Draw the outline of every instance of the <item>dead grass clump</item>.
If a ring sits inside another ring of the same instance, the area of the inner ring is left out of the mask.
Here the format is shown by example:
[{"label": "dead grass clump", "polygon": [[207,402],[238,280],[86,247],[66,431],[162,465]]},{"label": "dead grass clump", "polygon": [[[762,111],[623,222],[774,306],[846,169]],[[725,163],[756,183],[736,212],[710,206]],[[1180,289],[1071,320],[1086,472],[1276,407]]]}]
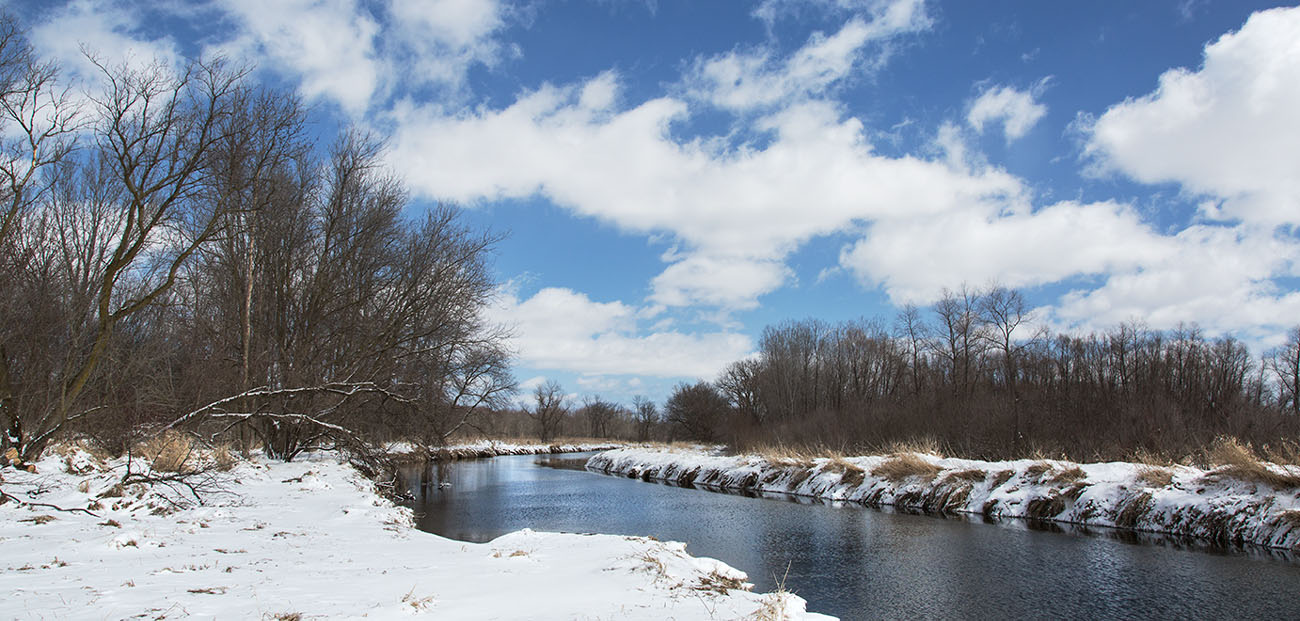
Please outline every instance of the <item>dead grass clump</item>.
[{"label": "dead grass clump", "polygon": [[1275,444],[1266,445],[1261,449],[1266,460],[1274,464],[1285,465],[1300,466],[1300,443],[1292,441],[1282,440]]},{"label": "dead grass clump", "polygon": [[212,449],[211,455],[213,462],[219,471],[226,472],[234,468],[238,462],[239,458],[229,445],[221,444]]},{"label": "dead grass clump", "polygon": [[1059,494],[1055,494],[1042,497],[1029,500],[1026,506],[1026,516],[1035,519],[1051,519],[1059,515],[1065,510],[1066,504],[1066,496]]},{"label": "dead grass clump", "polygon": [[1139,448],[1130,455],[1129,462],[1151,466],[1168,467],[1174,464],[1175,460],[1166,454],[1153,451],[1143,448]]},{"label": "dead grass clump", "polygon": [[1014,471],[1009,469],[1000,471],[994,475],[990,486],[990,490],[995,489],[1006,483],[1008,481],[1015,475]]},{"label": "dead grass clump", "polygon": [[816,459],[824,457],[839,457],[830,451],[824,448],[797,447],[777,444],[778,445],[762,445],[755,448],[753,452],[769,462],[776,465],[806,468],[813,466]]},{"label": "dead grass clump", "polygon": [[137,451],[149,461],[153,470],[160,472],[166,472],[179,473],[187,471],[187,465],[196,450],[196,443],[194,439],[179,433],[168,431],[163,434],[151,437],[137,447]]},{"label": "dead grass clump", "polygon": [[1044,476],[1053,469],[1052,464],[1041,460],[1032,464],[1026,468],[1025,473],[1028,479],[1032,482],[1037,483],[1042,482]]},{"label": "dead grass clump", "polygon": [[1057,472],[1046,481],[1051,484],[1058,485],[1068,483],[1072,483],[1083,479],[1087,476],[1085,472],[1081,467],[1075,465],[1064,469]]},{"label": "dead grass clump", "polygon": [[720,595],[726,595],[728,591],[735,590],[748,590],[749,585],[742,580],[736,577],[724,575],[715,570],[708,573],[700,578],[698,583],[694,586],[694,590],[714,593]]},{"label": "dead grass clump", "polygon": [[959,480],[974,483],[985,481],[988,473],[980,469],[966,469],[947,472],[944,476],[945,481],[955,481]]},{"label": "dead grass clump", "polygon": [[1220,466],[1211,474],[1231,477],[1246,481],[1266,484],[1279,488],[1300,487],[1300,475],[1274,470],[1258,458],[1248,445],[1243,444],[1234,437],[1220,437],[1207,452],[1207,458],[1210,464]]},{"label": "dead grass clump", "polygon": [[1140,483],[1147,487],[1154,488],[1162,488],[1168,486],[1172,481],[1173,477],[1173,473],[1169,468],[1161,466],[1142,465],[1137,468],[1136,480]]},{"label": "dead grass clump", "polygon": [[933,464],[914,453],[900,453],[892,456],[872,470],[870,474],[896,483],[911,477],[921,477],[928,480],[932,479],[942,471],[942,467]]},{"label": "dead grass clump", "polygon": [[903,441],[897,441],[889,443],[886,447],[885,453],[894,454],[910,453],[928,455],[939,457],[943,457],[945,454],[940,443],[935,438],[929,437],[924,437]]},{"label": "dead grass clump", "polygon": [[796,470],[792,476],[789,485],[789,489],[794,489],[812,476],[813,472],[809,467],[801,467]]},{"label": "dead grass clump", "polygon": [[828,460],[823,467],[827,472],[836,472],[841,473],[841,484],[846,486],[855,487],[864,482],[865,478],[865,471],[859,466],[842,457],[837,456]]},{"label": "dead grass clump", "polygon": [[1122,528],[1132,529],[1136,527],[1140,519],[1148,513],[1154,505],[1154,500],[1150,493],[1144,492],[1125,502],[1117,513],[1115,519],[1115,526]]},{"label": "dead grass clump", "polygon": [[302,613],[298,612],[282,612],[280,613],[271,613],[264,617],[275,621],[302,621]]}]

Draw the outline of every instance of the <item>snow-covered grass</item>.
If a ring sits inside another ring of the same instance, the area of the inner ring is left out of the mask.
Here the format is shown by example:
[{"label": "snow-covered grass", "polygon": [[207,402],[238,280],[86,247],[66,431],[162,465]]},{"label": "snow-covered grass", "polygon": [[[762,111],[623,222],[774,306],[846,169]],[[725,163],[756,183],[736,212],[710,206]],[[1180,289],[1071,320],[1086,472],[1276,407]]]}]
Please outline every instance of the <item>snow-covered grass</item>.
[{"label": "snow-covered grass", "polygon": [[1182,465],[1158,466],[1120,462],[1081,464],[1056,460],[1030,459],[996,462],[941,457],[933,454],[907,452],[861,457],[815,457],[810,455],[722,456],[715,453],[669,448],[624,448],[603,452],[588,460],[589,469],[636,478],[715,488],[787,494],[937,513],[962,513],[998,518],[1023,518],[1203,538],[1220,544],[1249,544],[1300,551],[1300,466],[1265,463],[1232,446],[1220,445],[1220,465],[1208,469]]},{"label": "snow-covered grass", "polygon": [[634,537],[517,531],[485,544],[461,543],[413,529],[411,512],[378,495],[373,484],[332,454],[314,454],[294,462],[238,462],[229,470],[204,481],[201,505],[185,486],[122,484],[123,460],[100,461],[79,450],[66,450],[35,463],[36,473],[0,470],[0,489],[16,499],[0,505],[0,584],[5,618],[176,618],[184,616],[291,619],[425,616],[449,619],[643,619],[820,618],[804,612],[804,601],[788,593],[756,594],[749,591],[743,573],[715,560],[689,556],[681,544]]}]

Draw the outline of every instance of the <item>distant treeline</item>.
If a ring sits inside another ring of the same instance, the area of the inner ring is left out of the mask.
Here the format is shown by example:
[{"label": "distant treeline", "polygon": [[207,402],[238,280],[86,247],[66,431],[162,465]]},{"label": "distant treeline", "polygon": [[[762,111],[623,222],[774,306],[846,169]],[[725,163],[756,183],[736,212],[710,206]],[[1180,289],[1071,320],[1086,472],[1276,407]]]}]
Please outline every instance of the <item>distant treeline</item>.
[{"label": "distant treeline", "polygon": [[1040,453],[1084,458],[1128,458],[1139,452],[1179,457],[1209,446],[1217,436],[1233,436],[1259,446],[1296,441],[1300,424],[1300,329],[1293,330],[1286,345],[1257,359],[1233,337],[1208,338],[1194,326],[1159,332],[1130,322],[1096,335],[1055,334],[1030,327],[1030,313],[1021,292],[997,286],[984,290],[947,291],[931,308],[905,307],[892,321],[860,320],[832,324],[814,319],[784,322],[764,329],[756,356],[732,363],[715,381],[679,385],[661,409],[643,400],[626,409],[595,398],[569,409],[561,402],[559,385],[540,386],[528,414],[535,423],[549,420],[547,431],[583,435],[727,442],[740,448],[777,444],[826,447],[849,451],[875,450],[897,442],[933,441],[964,457],[1006,458]]}]

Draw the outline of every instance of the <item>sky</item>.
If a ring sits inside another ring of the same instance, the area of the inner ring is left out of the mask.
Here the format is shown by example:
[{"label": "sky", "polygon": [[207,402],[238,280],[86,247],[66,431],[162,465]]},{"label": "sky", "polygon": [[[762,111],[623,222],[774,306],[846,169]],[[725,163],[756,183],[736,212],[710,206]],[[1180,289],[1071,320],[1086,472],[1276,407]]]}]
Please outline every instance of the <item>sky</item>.
[{"label": "sky", "polygon": [[505,234],[493,262],[501,290],[488,315],[514,330],[515,372],[525,392],[549,378],[571,391],[627,403],[638,393],[661,401],[677,383],[713,378],[730,362],[753,354],[764,327],[784,320],[878,318],[887,326],[902,304],[930,305],[947,289],[999,284],[1023,291],[1040,325],[1086,333],[1136,319],[1157,330],[1195,323],[1207,334],[1239,337],[1259,353],[1282,343],[1300,310],[1300,9],[1246,0],[1055,2],[883,0],[194,0],[6,0],[41,55],[60,61],[69,80],[95,80],[83,49],[110,61],[170,63],[219,54],[251,63],[255,80],[298,92],[312,106],[313,126],[324,136],[351,124],[387,139],[387,165],[408,184],[413,216],[440,202],[461,205],[467,223]]}]

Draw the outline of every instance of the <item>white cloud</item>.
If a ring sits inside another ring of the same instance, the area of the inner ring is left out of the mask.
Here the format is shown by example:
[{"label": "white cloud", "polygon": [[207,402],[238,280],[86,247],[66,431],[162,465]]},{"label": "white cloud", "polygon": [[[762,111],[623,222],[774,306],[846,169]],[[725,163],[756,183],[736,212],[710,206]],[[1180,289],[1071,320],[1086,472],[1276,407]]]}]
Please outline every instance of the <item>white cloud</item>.
[{"label": "white cloud", "polygon": [[270,59],[275,67],[299,79],[301,93],[309,100],[331,100],[338,103],[346,113],[356,116],[365,112],[380,86],[383,68],[376,55],[375,38],[380,29],[379,23],[353,0],[281,0],[274,2],[259,0],[216,0],[217,4],[238,21],[242,29],[234,40],[221,44],[219,48],[238,57]]},{"label": "white cloud", "polygon": [[[842,118],[837,106],[822,102],[797,103],[756,120],[755,127],[772,138],[762,147],[703,139],[680,140],[670,136],[671,123],[688,117],[688,105],[673,98],[654,99],[624,110],[594,110],[582,103],[592,83],[562,87],[548,86],[523,95],[507,108],[449,115],[437,109],[405,107],[395,115],[399,128],[389,160],[418,194],[468,203],[540,194],[578,214],[598,218],[633,233],[670,233],[682,248],[665,256],[673,264],[655,282],[654,300],[666,304],[706,303],[726,308],[752,307],[757,297],[780,286],[788,274],[782,264],[787,254],[809,239],[853,227],[856,222],[942,213],[992,201],[1004,204],[1023,192],[1018,179],[992,168],[971,169],[958,162],[875,155],[859,120]],[[612,73],[593,81],[603,85]]]},{"label": "white cloud", "polygon": [[[745,52],[734,51],[709,58],[697,58],[685,81],[691,96],[723,109],[741,111],[772,106],[794,99],[820,95],[835,84],[850,76],[867,57],[867,44],[928,28],[931,24],[920,2],[906,1],[863,3],[870,18],[854,17],[848,21],[831,37],[819,32],[812,35],[805,45],[787,58],[776,59],[771,49],[766,48]],[[886,52],[882,51],[873,64],[882,64]]]},{"label": "white cloud", "polygon": [[392,0],[390,11],[393,37],[386,39],[399,59],[400,67],[395,67],[396,79],[460,86],[469,67],[476,63],[494,65],[502,54],[502,45],[493,37],[505,24],[505,9],[498,0]]},{"label": "white cloud", "polygon": [[1176,182],[1192,194],[1208,194],[1224,200],[1222,204],[1204,214],[1213,218],[1241,219],[1266,225],[1300,224],[1300,124],[1300,7],[1255,12],[1239,31],[1227,33],[1204,49],[1204,62],[1199,70],[1173,69],[1162,74],[1156,91],[1111,107],[1090,126],[1087,151],[1102,168],[1116,170],[1144,183]]},{"label": "white cloud", "polygon": [[879,30],[902,32],[928,28],[931,22],[925,10],[925,0],[762,0],[752,14],[770,25],[780,18],[791,15],[796,15],[806,10],[815,10],[824,13],[870,15],[874,21],[879,23]]},{"label": "white cloud", "polygon": [[169,37],[146,39],[140,32],[142,12],[129,10],[118,5],[87,0],[75,0],[52,13],[47,20],[33,26],[30,31],[30,41],[39,54],[58,63],[76,79],[99,80],[102,76],[100,71],[83,52],[83,48],[96,57],[99,62],[110,68],[122,65],[141,67],[156,63],[168,67],[180,67],[181,56],[174,41]]},{"label": "white cloud", "polygon": [[511,291],[504,292],[490,316],[494,321],[514,327],[512,343],[523,365],[534,368],[573,372],[589,376],[632,374],[656,377],[713,377],[729,363],[749,353],[753,344],[747,336],[726,332],[688,334],[672,331],[640,332],[637,325],[638,309],[620,302],[595,302],[584,294],[563,288],[544,288],[529,298],[521,299]]},{"label": "white cloud", "polygon": [[864,238],[843,250],[840,262],[868,286],[882,286],[894,301],[928,303],[938,298],[942,290],[960,283],[980,284],[994,279],[1009,287],[1026,287],[1055,282],[1077,275],[1094,275],[1134,269],[1151,262],[1164,260],[1173,253],[1172,243],[1150,230],[1130,207],[1109,202],[1086,204],[1062,202],[1030,212],[997,212],[996,206],[956,211],[925,217],[888,220],[875,223]]},{"label": "white cloud", "polygon": [[476,63],[493,65],[504,52],[495,36],[505,25],[505,10],[498,0],[391,0],[377,7],[353,0],[281,0],[269,3],[259,0],[216,0],[216,4],[236,20],[240,28],[234,37],[214,47],[236,56],[268,58],[275,68],[298,80],[301,93],[310,100],[330,100],[357,119],[390,94],[407,92],[415,87],[431,85],[444,87],[453,93],[462,86],[466,71]]},{"label": "white cloud", "polygon": [[1184,322],[1196,322],[1213,333],[1230,332],[1258,336],[1281,332],[1293,325],[1300,314],[1300,292],[1284,292],[1271,280],[1278,276],[1300,276],[1300,247],[1293,240],[1248,228],[1196,225],[1171,237],[1154,259],[1142,261],[1140,268],[1116,273],[1097,289],[1074,291],[1063,298],[1053,312],[1058,321],[1091,328],[1106,327],[1137,317],[1156,329],[1168,329]]},{"label": "white cloud", "polygon": [[1025,135],[1048,112],[1045,105],[1035,101],[1035,94],[1031,91],[1021,91],[1009,86],[985,89],[970,105],[967,115],[967,123],[978,132],[983,133],[986,123],[1001,123],[1008,143]]}]

